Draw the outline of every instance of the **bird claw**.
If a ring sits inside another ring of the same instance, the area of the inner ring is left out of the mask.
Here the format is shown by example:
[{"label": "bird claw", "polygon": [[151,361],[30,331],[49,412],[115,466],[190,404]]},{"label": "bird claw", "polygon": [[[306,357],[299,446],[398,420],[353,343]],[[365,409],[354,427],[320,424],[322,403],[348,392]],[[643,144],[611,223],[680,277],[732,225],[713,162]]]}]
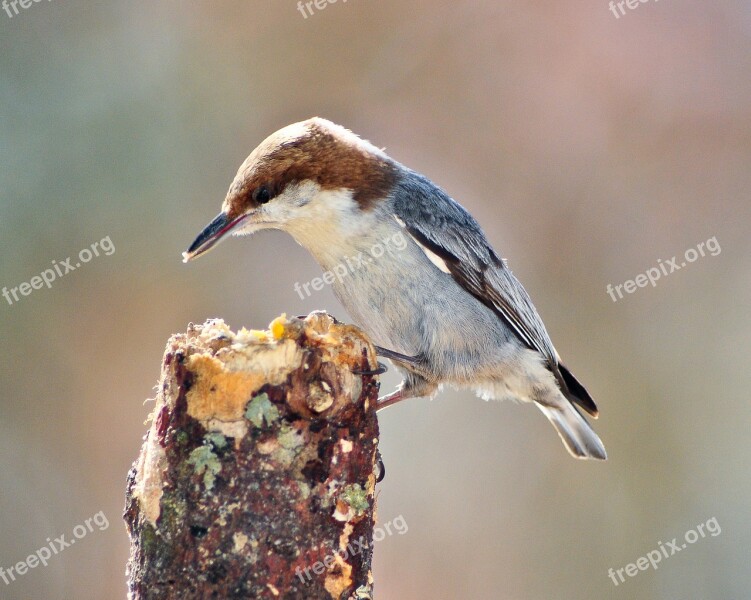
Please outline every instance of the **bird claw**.
[{"label": "bird claw", "polygon": [[350,371],[356,375],[380,375],[388,371],[387,366],[380,362],[377,362],[378,368],[374,370],[356,370]]},{"label": "bird claw", "polygon": [[377,451],[376,477],[376,483],[380,483],[384,479],[386,474],[385,465],[384,465],[380,451]]}]

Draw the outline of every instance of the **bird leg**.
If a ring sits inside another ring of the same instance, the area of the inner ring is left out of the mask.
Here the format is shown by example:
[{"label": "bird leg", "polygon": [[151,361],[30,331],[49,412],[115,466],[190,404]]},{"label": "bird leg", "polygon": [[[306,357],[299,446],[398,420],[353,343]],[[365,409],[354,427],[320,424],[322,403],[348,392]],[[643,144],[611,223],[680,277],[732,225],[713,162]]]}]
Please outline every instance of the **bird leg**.
[{"label": "bird leg", "polygon": [[379,346],[375,346],[376,352],[379,355],[399,363],[404,363],[409,366],[416,368],[420,366],[422,362],[422,358],[409,356],[386,349]]},{"label": "bird leg", "polygon": [[[388,358],[407,371],[407,377],[397,390],[378,399],[376,410],[379,411],[408,398],[432,395],[437,386],[430,383],[418,374],[423,362],[420,357],[410,357],[375,345],[377,355]],[[387,367],[378,361],[378,368],[374,370],[353,370],[352,373],[356,375],[377,375],[387,372]]]},{"label": "bird leg", "polygon": [[404,399],[401,387],[395,391],[385,396],[378,398],[376,406],[376,412],[380,411],[386,408],[391,405],[395,404]]}]

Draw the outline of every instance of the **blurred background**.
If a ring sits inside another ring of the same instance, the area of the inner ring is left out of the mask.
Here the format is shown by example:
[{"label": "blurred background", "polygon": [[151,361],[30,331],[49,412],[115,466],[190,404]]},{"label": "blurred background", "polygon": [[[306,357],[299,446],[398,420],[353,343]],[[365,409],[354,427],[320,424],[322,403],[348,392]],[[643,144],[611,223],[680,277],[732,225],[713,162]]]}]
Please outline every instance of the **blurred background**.
[{"label": "blurred background", "polygon": [[[605,0],[509,2],[350,0],[302,15],[294,0],[82,2],[54,0],[0,15],[0,286],[12,288],[108,236],[115,248],[13,303],[0,297],[0,566],[6,569],[102,511],[110,527],[96,528],[63,552],[0,588],[2,599],[123,599],[128,542],[121,516],[127,472],[139,451],[168,336],[208,317],[222,317],[233,327],[263,328],[282,312],[298,315],[320,308],[347,319],[328,288],[302,300],[292,286],[321,274],[313,260],[286,235],[275,232],[229,241],[200,261],[184,266],[180,254],[216,213],[239,164],[265,136],[285,125],[318,114],[346,126],[441,185],[471,211],[532,296],[560,353],[598,402],[602,417],[594,424],[611,457],[604,465],[571,460],[543,415],[532,407],[481,401],[468,392],[445,391],[436,400],[411,400],[382,413],[380,422],[387,477],[379,486],[378,511],[382,523],[403,516],[409,532],[387,537],[376,546],[374,573],[378,599],[733,599],[751,597],[749,494],[749,341],[751,337],[751,4],[741,0],[644,2],[617,18]],[[617,285],[714,237],[722,249],[614,303],[605,286]],[[714,517],[722,530],[616,586],[607,575]],[[384,394],[399,382],[392,369],[381,381]]]}]

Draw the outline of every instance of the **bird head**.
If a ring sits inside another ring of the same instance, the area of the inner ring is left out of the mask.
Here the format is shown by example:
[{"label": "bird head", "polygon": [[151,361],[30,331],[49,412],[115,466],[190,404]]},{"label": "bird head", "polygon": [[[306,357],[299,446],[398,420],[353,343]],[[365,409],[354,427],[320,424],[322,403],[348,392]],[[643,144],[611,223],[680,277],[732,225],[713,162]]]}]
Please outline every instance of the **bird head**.
[{"label": "bird head", "polygon": [[358,235],[360,229],[367,226],[362,214],[372,211],[390,194],[399,172],[399,166],[382,151],[344,128],[318,117],[287,126],[268,137],[252,152],[240,167],[223,203],[221,212],[204,228],[183,256],[184,263],[204,254],[230,235],[250,234],[263,229],[278,229],[288,232],[301,244],[311,250],[313,246],[333,241],[331,236]]}]

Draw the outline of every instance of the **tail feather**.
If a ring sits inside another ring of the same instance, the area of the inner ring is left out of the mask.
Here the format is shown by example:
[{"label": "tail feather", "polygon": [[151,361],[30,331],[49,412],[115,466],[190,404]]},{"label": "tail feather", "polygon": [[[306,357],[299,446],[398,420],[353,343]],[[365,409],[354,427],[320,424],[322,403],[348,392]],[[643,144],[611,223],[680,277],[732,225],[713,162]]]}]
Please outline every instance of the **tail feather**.
[{"label": "tail feather", "polygon": [[557,364],[560,375],[559,384],[562,383],[561,390],[568,399],[573,403],[577,405],[594,418],[598,418],[598,410],[594,401],[586,389],[562,363]]},{"label": "tail feather", "polygon": [[560,405],[546,405],[535,403],[538,407],[549,420],[556,430],[570,454],[576,458],[606,460],[607,456],[603,443],[584,418],[574,406],[561,398],[564,403]]}]

